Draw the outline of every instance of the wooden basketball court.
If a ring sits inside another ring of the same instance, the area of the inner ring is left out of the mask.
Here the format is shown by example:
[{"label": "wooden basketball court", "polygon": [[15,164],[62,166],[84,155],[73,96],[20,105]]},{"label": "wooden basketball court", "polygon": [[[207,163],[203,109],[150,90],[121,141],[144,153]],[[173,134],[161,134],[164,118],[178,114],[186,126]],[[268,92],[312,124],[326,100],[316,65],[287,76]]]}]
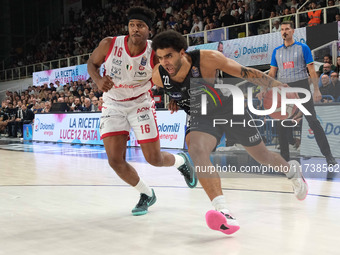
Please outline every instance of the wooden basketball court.
[{"label": "wooden basketball court", "polygon": [[231,211],[239,221],[241,229],[231,237],[209,229],[205,222],[205,213],[209,210],[213,209],[209,200],[200,186],[192,190],[187,188],[182,177],[174,167],[158,168],[146,164],[139,149],[132,148],[127,151],[128,160],[137,170],[144,181],[154,188],[158,200],[150,209],[148,214],[143,216],[131,216],[131,210],[140,198],[137,191],[125,184],[109,167],[103,147],[76,146],[53,144],[40,144],[4,143],[0,142],[0,255],[32,254],[36,255],[79,254],[89,255],[98,254],[225,254],[274,254],[278,255],[285,254],[339,254],[340,228],[339,214],[340,208],[340,182],[308,179],[310,191],[305,201],[298,201],[293,194],[289,181],[282,177],[222,178],[222,186]]}]

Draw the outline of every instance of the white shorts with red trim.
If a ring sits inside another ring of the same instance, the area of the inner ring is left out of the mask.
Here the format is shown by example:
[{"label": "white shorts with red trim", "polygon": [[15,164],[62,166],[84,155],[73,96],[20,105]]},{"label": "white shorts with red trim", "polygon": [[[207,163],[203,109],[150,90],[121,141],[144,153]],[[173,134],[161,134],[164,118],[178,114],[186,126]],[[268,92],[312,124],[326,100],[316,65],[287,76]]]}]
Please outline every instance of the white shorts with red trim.
[{"label": "white shorts with red trim", "polygon": [[130,129],[132,128],[137,139],[138,143],[145,143],[159,141],[159,136],[156,118],[155,104],[149,92],[148,92],[132,101],[123,101],[125,102],[110,100],[109,103],[107,99],[103,105],[100,123],[100,131],[101,139],[111,136],[120,135],[129,135]]}]

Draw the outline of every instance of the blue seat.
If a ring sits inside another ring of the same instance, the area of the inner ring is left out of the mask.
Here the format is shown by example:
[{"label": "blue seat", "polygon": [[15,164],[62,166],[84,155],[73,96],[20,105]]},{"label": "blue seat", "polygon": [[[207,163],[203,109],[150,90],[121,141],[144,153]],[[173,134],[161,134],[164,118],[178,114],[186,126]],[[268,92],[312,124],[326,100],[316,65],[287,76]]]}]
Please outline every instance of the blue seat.
[{"label": "blue seat", "polygon": [[[322,95],[322,99],[328,99],[333,101],[334,103],[335,101],[335,100],[333,96],[329,95]],[[338,100],[340,98],[339,96]]]}]

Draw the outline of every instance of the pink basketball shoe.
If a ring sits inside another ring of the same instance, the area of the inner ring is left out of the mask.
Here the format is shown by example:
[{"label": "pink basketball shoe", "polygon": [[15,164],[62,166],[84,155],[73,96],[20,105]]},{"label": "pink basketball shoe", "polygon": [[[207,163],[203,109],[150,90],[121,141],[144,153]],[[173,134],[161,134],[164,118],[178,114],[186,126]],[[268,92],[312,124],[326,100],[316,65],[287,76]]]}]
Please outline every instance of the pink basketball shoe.
[{"label": "pink basketball shoe", "polygon": [[205,217],[206,219],[207,224],[211,229],[220,231],[225,234],[230,235],[234,233],[240,229],[240,227],[238,223],[235,218],[234,218],[229,214],[228,214],[214,210],[211,210],[207,212]]}]

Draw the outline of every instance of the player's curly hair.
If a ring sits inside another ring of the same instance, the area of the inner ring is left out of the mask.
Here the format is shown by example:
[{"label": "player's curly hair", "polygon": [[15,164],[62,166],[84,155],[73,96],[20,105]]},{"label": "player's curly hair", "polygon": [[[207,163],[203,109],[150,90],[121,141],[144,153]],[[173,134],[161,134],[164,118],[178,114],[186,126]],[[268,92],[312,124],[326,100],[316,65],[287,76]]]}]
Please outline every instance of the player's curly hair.
[{"label": "player's curly hair", "polygon": [[187,50],[188,47],[187,42],[184,36],[183,36],[179,33],[173,30],[167,30],[156,35],[152,40],[152,48],[155,52],[158,49],[172,48],[179,53],[182,49]]}]

